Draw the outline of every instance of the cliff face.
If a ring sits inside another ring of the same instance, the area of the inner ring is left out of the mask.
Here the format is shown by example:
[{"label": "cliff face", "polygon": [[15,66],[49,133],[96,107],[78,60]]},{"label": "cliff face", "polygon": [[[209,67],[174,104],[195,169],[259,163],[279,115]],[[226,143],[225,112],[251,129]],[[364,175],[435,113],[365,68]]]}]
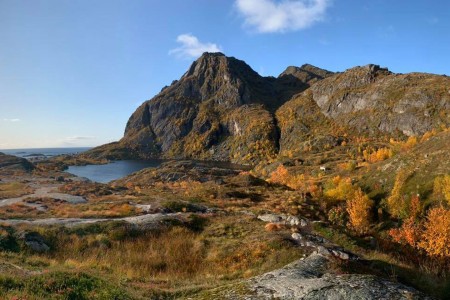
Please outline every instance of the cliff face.
[{"label": "cliff face", "polygon": [[262,77],[254,71],[244,62],[231,57],[227,57],[220,53],[204,53],[180,79],[162,90],[157,96],[141,105],[128,121],[121,143],[147,156],[182,157],[203,159],[226,160],[243,163],[253,162],[276,155],[278,146],[278,134],[273,112],[294,95],[308,88],[310,83],[322,79],[328,72],[321,73],[319,68],[304,70],[298,67],[292,72],[285,72],[277,79],[269,77]]},{"label": "cliff face", "polygon": [[120,149],[139,157],[188,158],[231,161],[237,163],[253,163],[274,157],[281,151],[300,151],[304,148],[322,148],[326,145],[339,144],[341,135],[393,136],[422,134],[434,127],[449,126],[450,94],[450,77],[419,73],[396,74],[374,65],[353,68],[341,73],[333,73],[307,64],[300,67],[289,67],[277,78],[260,76],[243,61],[217,53],[204,53],[179,80],[164,88],[158,95],[142,104],[133,114],[128,121],[123,139],[114,146],[114,153],[122,153]]},{"label": "cliff face", "polygon": [[339,135],[360,135],[372,137],[378,137],[382,136],[395,137],[420,135],[434,128],[448,127],[450,123],[450,77],[423,73],[395,74],[376,65],[368,65],[363,67],[356,67],[339,74],[335,74],[317,82],[313,86],[284,104],[276,113],[281,133],[280,143],[282,151],[298,151],[319,144],[321,140],[330,146],[339,142]]}]

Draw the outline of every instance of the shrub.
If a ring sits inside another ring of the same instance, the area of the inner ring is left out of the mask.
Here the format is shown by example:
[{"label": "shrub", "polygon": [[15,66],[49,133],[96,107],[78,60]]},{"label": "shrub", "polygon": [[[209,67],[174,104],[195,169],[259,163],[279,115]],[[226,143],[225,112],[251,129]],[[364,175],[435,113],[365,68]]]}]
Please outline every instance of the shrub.
[{"label": "shrub", "polygon": [[422,232],[421,226],[415,222],[413,218],[408,218],[404,222],[400,228],[390,229],[389,234],[394,241],[400,244],[407,245],[412,246],[410,247],[416,248],[421,236]]},{"label": "shrub", "polygon": [[278,231],[284,228],[285,227],[281,224],[277,223],[269,223],[265,225],[265,230],[269,232]]},{"label": "shrub", "polygon": [[393,189],[392,188],[391,194],[388,198],[386,203],[389,213],[394,217],[402,219],[408,217],[408,209],[406,199],[402,193],[403,187],[409,175],[405,170],[401,170],[397,173],[396,177]]},{"label": "shrub", "polygon": [[387,148],[381,148],[377,150],[373,150],[370,148],[363,151],[363,156],[366,161],[372,163],[385,160],[393,156],[393,152],[391,149]]},{"label": "shrub", "polygon": [[276,170],[271,173],[269,181],[273,183],[281,184],[286,185],[287,181],[288,183],[289,174],[287,168],[283,165],[280,164],[277,168]]},{"label": "shrub", "polygon": [[344,200],[349,199],[354,196],[353,195],[355,191],[355,187],[352,185],[351,180],[350,178],[342,178],[339,176],[335,176],[331,181],[327,182],[326,189],[324,193],[325,196],[331,199],[336,200]]},{"label": "shrub", "polygon": [[445,200],[448,204],[449,206],[450,204],[450,174],[438,177],[435,178],[434,183],[433,191],[435,195],[436,198]]},{"label": "shrub", "polygon": [[421,241],[418,243],[418,247],[426,251],[428,255],[443,258],[443,257],[450,258],[450,210],[446,209],[442,207],[437,207],[429,210],[426,221],[424,225],[424,231],[421,237]]},{"label": "shrub", "polygon": [[361,234],[365,233],[369,230],[370,224],[371,210],[373,206],[373,202],[359,187],[354,194],[353,197],[347,200],[347,210],[349,217],[349,221],[352,228],[357,232]]},{"label": "shrub", "polygon": [[332,224],[340,226],[345,226],[345,225],[348,221],[348,214],[346,210],[343,206],[336,206],[332,208],[331,208],[328,213],[328,219]]}]

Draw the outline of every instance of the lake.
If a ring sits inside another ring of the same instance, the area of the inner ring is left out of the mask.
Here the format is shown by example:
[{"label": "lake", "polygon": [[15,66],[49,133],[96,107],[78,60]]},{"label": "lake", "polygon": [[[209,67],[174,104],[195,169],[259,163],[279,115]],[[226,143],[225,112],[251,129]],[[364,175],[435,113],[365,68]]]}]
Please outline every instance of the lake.
[{"label": "lake", "polygon": [[107,183],[114,180],[124,177],[134,172],[150,167],[158,167],[164,160],[126,160],[122,161],[115,161],[107,164],[99,165],[71,166],[65,171],[80,177],[85,177],[93,181],[103,183]]}]

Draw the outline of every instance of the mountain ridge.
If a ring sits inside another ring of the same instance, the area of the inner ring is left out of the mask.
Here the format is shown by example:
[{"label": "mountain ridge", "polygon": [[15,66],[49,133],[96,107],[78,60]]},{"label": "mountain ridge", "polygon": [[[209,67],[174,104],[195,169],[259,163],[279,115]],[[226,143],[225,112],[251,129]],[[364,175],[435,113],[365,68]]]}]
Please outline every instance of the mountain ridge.
[{"label": "mountain ridge", "polygon": [[[126,148],[139,158],[188,158],[208,160],[218,160],[253,164],[276,157],[282,149],[299,147],[307,139],[323,138],[332,144],[348,132],[354,135],[379,136],[385,135],[395,137],[419,135],[434,128],[450,125],[448,111],[450,107],[450,79],[445,76],[422,73],[397,74],[373,64],[355,67],[336,73],[307,64],[298,67],[289,66],[277,77],[262,77],[243,61],[220,53],[205,53],[193,63],[180,79],[175,81],[151,99],[144,102],[132,115],[126,125],[124,137],[111,148],[117,149]],[[95,149],[89,153],[101,156],[104,152]]]}]

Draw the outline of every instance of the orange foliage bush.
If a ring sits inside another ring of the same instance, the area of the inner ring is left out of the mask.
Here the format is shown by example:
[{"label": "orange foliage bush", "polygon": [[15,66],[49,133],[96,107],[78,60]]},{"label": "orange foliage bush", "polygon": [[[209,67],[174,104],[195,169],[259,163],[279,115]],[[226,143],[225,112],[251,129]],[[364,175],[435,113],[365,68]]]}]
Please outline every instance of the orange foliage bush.
[{"label": "orange foliage bush", "polygon": [[387,148],[381,148],[377,150],[374,150],[370,148],[363,150],[363,155],[364,159],[368,162],[373,163],[385,160],[393,156],[393,152],[391,149]]},{"label": "orange foliage bush", "polygon": [[408,218],[399,229],[391,229],[389,233],[393,240],[401,244],[409,245],[414,248],[424,250],[429,256],[441,258],[450,258],[450,210],[446,209],[443,207],[437,207],[429,210],[426,219],[416,222],[413,217]]},{"label": "orange foliage bush", "polygon": [[401,228],[391,229],[388,234],[391,236],[394,241],[400,244],[409,245],[412,247],[416,248],[420,239],[422,233],[422,229],[420,224],[416,224],[413,218],[409,218],[403,223]]},{"label": "orange foliage bush", "polygon": [[269,232],[278,231],[284,228],[285,227],[281,224],[277,223],[269,223],[265,225],[265,230]]},{"label": "orange foliage bush", "polygon": [[289,187],[302,193],[303,198],[305,198],[308,192],[316,196],[320,195],[321,191],[319,187],[311,180],[309,180],[304,174],[300,174],[294,175],[290,174],[286,167],[280,164],[277,169],[271,173],[269,180],[270,182],[285,185]]},{"label": "orange foliage bush", "polygon": [[347,199],[347,210],[349,217],[349,221],[352,228],[357,232],[362,234],[367,232],[369,230],[370,224],[371,210],[373,206],[373,202],[359,187],[354,193],[354,197]]},{"label": "orange foliage bush", "polygon": [[288,171],[286,167],[282,165],[279,165],[277,169],[271,173],[269,181],[273,183],[284,184],[284,185],[287,183],[289,175]]},{"label": "orange foliage bush", "polygon": [[428,255],[443,258],[443,257],[450,258],[450,210],[446,209],[443,207],[437,207],[429,210],[426,221],[424,225],[424,231],[421,237],[421,241],[418,243],[418,247],[426,251]]}]

